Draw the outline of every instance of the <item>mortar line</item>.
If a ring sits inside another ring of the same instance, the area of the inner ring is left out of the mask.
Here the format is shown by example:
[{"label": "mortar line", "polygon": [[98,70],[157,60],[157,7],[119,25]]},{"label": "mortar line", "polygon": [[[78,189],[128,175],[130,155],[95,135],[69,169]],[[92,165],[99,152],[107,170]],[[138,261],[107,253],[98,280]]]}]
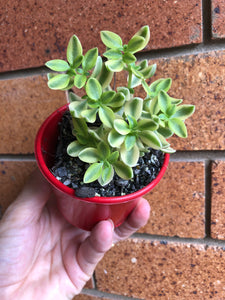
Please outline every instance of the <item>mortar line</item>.
[{"label": "mortar line", "polygon": [[[157,59],[164,58],[164,59],[168,58],[184,56],[195,55],[208,52],[213,51],[225,50],[225,39],[222,39],[213,41],[210,42],[191,45],[184,45],[170,48],[156,49],[151,50],[138,54],[137,57],[138,60],[145,59]],[[0,80],[7,80],[19,78],[23,78],[33,76],[42,75],[46,75],[49,71],[45,66],[36,67],[32,68],[9,71],[0,73]]]},{"label": "mortar line", "polygon": [[111,300],[109,299],[118,300],[142,300],[139,298],[135,298],[121,295],[108,293],[107,292],[103,292],[96,289],[86,289],[86,288],[82,290],[81,294],[93,296],[101,298],[105,298]]},{"label": "mortar line", "polygon": [[190,151],[178,151],[173,154],[170,155],[170,161],[182,161],[186,162],[212,160],[225,160],[225,150],[199,150],[195,151],[194,150]]},{"label": "mortar line", "polygon": [[213,51],[221,51],[225,50],[225,39],[221,39],[221,40],[212,41],[209,43],[203,44],[203,43],[192,45],[187,45],[178,47],[161,49],[151,50],[147,52],[137,54],[137,58],[140,60],[145,59],[166,59],[176,57],[195,55],[207,53]]},{"label": "mortar line", "polygon": [[0,161],[35,161],[35,157],[34,154],[0,154]]},{"label": "mortar line", "polygon": [[[225,150],[203,150],[193,151],[195,150],[189,151],[182,151],[180,150],[170,155],[170,161],[177,162],[181,161],[184,162],[190,162],[199,161],[199,162],[207,160],[212,160],[212,161],[216,160],[220,160],[224,161],[225,159]],[[0,154],[0,161],[4,161],[5,160],[9,161],[28,160],[34,161],[36,159],[35,158],[34,154]]]},{"label": "mortar line", "polygon": [[206,160],[205,163],[205,233],[206,237],[210,238],[211,234],[211,165],[212,161],[210,160]]},{"label": "mortar line", "polygon": [[96,273],[94,270],[94,272],[91,279],[92,279],[92,283],[94,287],[94,289],[97,289],[97,284],[96,277]]},{"label": "mortar line", "polygon": [[225,249],[225,240],[220,240],[212,239],[211,237],[197,238],[188,238],[175,236],[171,236],[155,235],[144,233],[136,233],[132,235],[130,239],[134,239],[150,241],[157,241],[161,243],[162,244],[168,244],[170,243],[183,244],[202,245],[207,247],[208,246],[223,248]]},{"label": "mortar line", "polygon": [[202,0],[202,21],[203,39],[203,44],[209,44],[212,40],[211,41],[212,35],[211,30],[212,26],[211,15],[211,0]]},{"label": "mortar line", "polygon": [[25,69],[14,70],[12,71],[8,71],[0,73],[0,81],[2,80],[6,80],[20,78],[24,78],[34,76],[42,75],[46,75],[49,71],[46,66],[40,66],[42,67],[37,67]]}]

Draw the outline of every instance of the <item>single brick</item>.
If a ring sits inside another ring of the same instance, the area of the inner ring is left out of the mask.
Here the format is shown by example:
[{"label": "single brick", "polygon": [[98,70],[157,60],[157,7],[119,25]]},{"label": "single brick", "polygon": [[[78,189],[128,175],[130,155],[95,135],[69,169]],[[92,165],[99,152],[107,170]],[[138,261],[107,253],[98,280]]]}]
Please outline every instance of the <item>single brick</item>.
[{"label": "single brick", "polygon": [[32,171],[36,169],[37,167],[35,162],[27,161],[0,161],[0,179],[1,185],[0,204],[2,208],[2,214],[6,210],[9,205],[13,202],[23,187],[27,179],[32,172]]},{"label": "single brick", "polygon": [[220,247],[215,247],[198,244],[188,244],[145,240],[132,239],[117,244],[105,255],[103,259],[98,265],[96,271],[96,276],[97,288],[102,291],[122,295],[144,299],[225,299],[225,255],[224,248]]},{"label": "single brick", "polygon": [[40,126],[47,116],[55,110],[66,103],[65,92],[50,90],[47,85],[47,81],[46,77],[38,76],[33,76],[29,77],[0,81],[0,90],[2,91],[0,105],[1,124],[0,131],[1,140],[0,147],[0,153],[9,153],[13,154],[20,153],[33,153],[35,136]]},{"label": "single brick", "polygon": [[225,191],[225,162],[221,161],[215,161],[212,165],[212,170],[211,203],[211,235],[213,238],[220,239],[224,240],[225,238],[225,197],[224,199]]},{"label": "single brick", "polygon": [[211,10],[212,18],[212,36],[214,39],[219,38],[224,38],[225,36],[225,4],[224,0],[212,0],[212,6]]},{"label": "single brick", "polygon": [[204,208],[205,204],[204,185],[204,164],[200,162],[170,162],[166,172],[159,184],[149,193],[144,197],[148,200],[151,207],[151,212],[149,222],[139,231],[145,233],[169,236],[174,236],[194,238],[203,238],[205,235],[205,223],[204,218],[205,212]]},{"label": "single brick", "polygon": [[225,99],[224,95],[225,77],[225,51],[214,51],[195,55],[189,55],[151,61],[157,63],[157,69],[156,74],[153,79],[171,77],[173,81],[169,94],[174,97],[184,99],[184,104],[194,104],[196,107],[195,113],[186,121],[188,132],[188,138],[184,139],[173,137],[169,139],[171,146],[178,150],[221,150],[225,149],[225,117]]},{"label": "single brick", "polygon": [[22,69],[41,66],[49,59],[66,57],[66,47],[70,37],[74,34],[78,35],[84,46],[85,52],[86,50],[99,45],[101,54],[104,48],[100,40],[99,32],[102,30],[111,30],[121,35],[125,42],[144,25],[149,25],[151,30],[151,45],[146,49],[151,49],[166,48],[202,42],[202,23],[201,0],[196,0],[182,1],[166,0],[112,1],[103,0],[79,1],[68,0],[66,3],[61,0],[49,1],[41,0],[31,3],[24,1],[15,0],[7,3],[7,5],[1,1],[0,6],[1,13],[0,18],[1,29],[0,34],[0,72],[11,70]]}]

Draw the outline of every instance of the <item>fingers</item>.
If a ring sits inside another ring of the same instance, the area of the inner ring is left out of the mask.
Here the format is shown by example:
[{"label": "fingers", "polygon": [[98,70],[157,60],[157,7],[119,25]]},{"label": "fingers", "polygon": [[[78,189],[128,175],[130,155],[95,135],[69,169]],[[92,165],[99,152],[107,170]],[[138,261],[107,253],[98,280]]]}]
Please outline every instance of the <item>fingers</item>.
[{"label": "fingers", "polygon": [[34,221],[38,220],[46,203],[50,196],[51,192],[51,188],[50,186],[37,169],[36,171],[32,173],[28,181],[21,192],[17,198],[9,207],[6,211],[5,216],[4,214],[3,219],[7,218],[11,218],[15,221],[26,223],[29,221]]},{"label": "fingers", "polygon": [[108,251],[112,245],[113,235],[113,231],[114,227],[112,221],[108,220],[99,222],[89,234],[83,240],[78,247],[77,239],[76,237],[73,241],[71,240],[67,248],[64,252],[64,264],[71,281],[78,291],[80,291],[92,275],[95,269],[97,264],[103,257],[106,251]]},{"label": "fingers", "polygon": [[79,249],[77,257],[79,264],[84,273],[89,274],[87,275],[91,276],[97,264],[102,258],[106,252],[110,249],[112,245],[113,233],[114,226],[113,225],[113,221],[109,220],[107,221],[103,221],[98,223],[92,231],[91,234],[82,244]]},{"label": "fingers", "polygon": [[140,228],[146,224],[149,218],[150,212],[150,206],[147,200],[143,198],[140,198],[139,203],[138,201],[137,205],[125,222],[121,225],[115,229],[114,240],[114,242],[116,242],[127,238],[135,232]]}]

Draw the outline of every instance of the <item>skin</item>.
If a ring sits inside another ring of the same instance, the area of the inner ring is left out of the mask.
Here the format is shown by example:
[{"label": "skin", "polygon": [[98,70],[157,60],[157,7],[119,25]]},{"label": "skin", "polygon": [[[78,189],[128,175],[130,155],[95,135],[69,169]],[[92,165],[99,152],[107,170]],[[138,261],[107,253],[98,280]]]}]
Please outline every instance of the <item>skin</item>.
[{"label": "skin", "polygon": [[72,226],[59,214],[54,204],[54,199],[51,187],[37,170],[31,177],[29,181],[15,201],[8,208],[0,222],[0,299],[3,300],[34,300],[38,299],[47,300],[54,300],[58,299],[63,300],[71,299],[80,292],[86,283],[91,278],[96,266],[113,244],[127,238],[141,227],[145,225],[149,217],[150,209],[148,202],[144,199],[140,198],[136,207],[124,223],[119,227],[114,229],[112,220],[100,221],[90,233]]}]

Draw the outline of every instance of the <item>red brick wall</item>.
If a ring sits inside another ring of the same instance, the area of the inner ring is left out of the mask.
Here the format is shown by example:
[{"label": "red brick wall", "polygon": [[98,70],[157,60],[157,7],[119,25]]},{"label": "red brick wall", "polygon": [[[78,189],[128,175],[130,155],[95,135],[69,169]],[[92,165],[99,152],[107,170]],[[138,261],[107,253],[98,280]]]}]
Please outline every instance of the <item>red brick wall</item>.
[{"label": "red brick wall", "polygon": [[130,239],[113,247],[99,264],[93,278],[80,295],[74,298],[85,300],[94,299],[225,299],[225,116],[225,5],[223,0],[160,0],[118,1],[97,0],[87,1],[57,0],[53,1],[35,0],[27,1],[16,0],[0,3],[0,84],[1,98],[0,105],[1,135],[0,152],[0,180],[1,184],[0,203],[4,211],[18,193],[30,172],[36,167],[33,152],[34,139],[37,129],[48,114],[66,102],[64,93],[49,90],[46,85],[46,70],[43,63],[52,58],[65,58],[65,46],[73,33],[77,34],[86,48],[100,46],[99,37],[99,30],[111,30],[120,34],[125,41],[143,25],[148,24],[151,30],[151,43],[142,56],[159,64],[155,78],[170,76],[173,80],[171,95],[182,97],[185,103],[192,103],[196,105],[196,113],[187,121],[189,137],[185,140],[173,138],[171,143],[179,151],[172,155],[168,170],[160,184],[146,196],[151,206],[151,217],[147,225]]}]

